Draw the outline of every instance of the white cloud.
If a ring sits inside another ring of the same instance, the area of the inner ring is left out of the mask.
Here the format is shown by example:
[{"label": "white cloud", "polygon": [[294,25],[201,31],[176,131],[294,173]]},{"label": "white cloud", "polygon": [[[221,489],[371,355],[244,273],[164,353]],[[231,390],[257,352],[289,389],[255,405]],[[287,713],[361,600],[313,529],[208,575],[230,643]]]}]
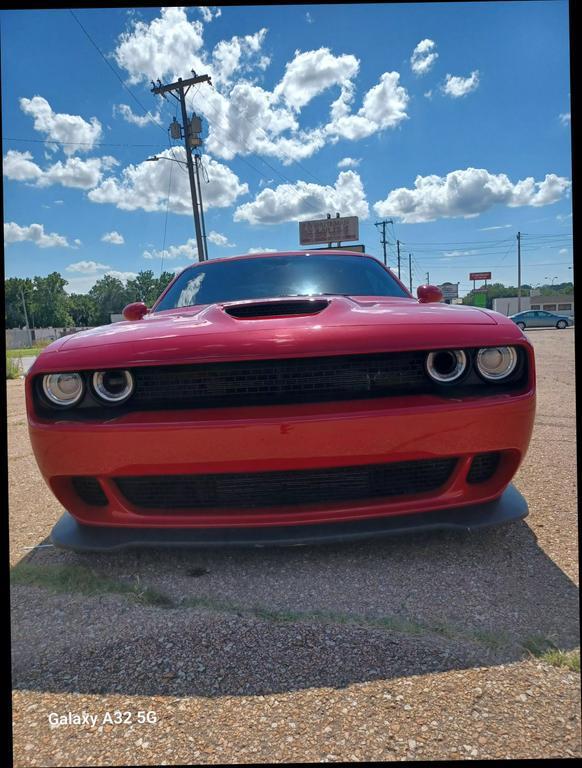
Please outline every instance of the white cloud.
[{"label": "white cloud", "polygon": [[43,133],[50,139],[58,143],[63,143],[63,150],[66,155],[72,155],[78,152],[89,152],[100,138],[102,130],[100,122],[94,116],[88,122],[78,115],[72,115],[64,113],[55,113],[46,99],[40,96],[35,96],[31,99],[20,98],[20,106],[23,112],[33,117],[35,130]]},{"label": "white cloud", "polygon": [[215,18],[220,17],[222,12],[220,7],[209,7],[203,6],[198,8],[202,16],[205,23],[209,23]]},{"label": "white cloud", "polygon": [[424,97],[430,100],[432,99],[433,93],[432,89],[430,89],[424,93]]},{"label": "white cloud", "polygon": [[561,248],[559,251],[559,255],[563,255],[565,256],[569,254],[569,252],[567,248]]},{"label": "white cloud", "polygon": [[208,241],[216,245],[223,247],[235,247],[234,243],[229,242],[228,237],[222,234],[215,231],[211,231],[207,236]]},{"label": "white cloud", "polygon": [[128,104],[119,104],[113,106],[113,116],[119,114],[125,121],[142,128],[153,123],[159,125],[163,124],[158,110],[156,113],[147,112],[149,113],[142,115],[136,115]]},{"label": "white cloud", "polygon": [[443,256],[448,259],[452,259],[456,258],[469,256],[478,254],[478,250],[454,250],[452,251],[443,251]]},{"label": "white cloud", "polygon": [[571,114],[572,113],[568,112],[566,113],[562,113],[558,116],[561,122],[564,126],[570,125],[571,119]]},{"label": "white cloud", "polygon": [[22,181],[34,181],[37,186],[44,187],[57,184],[67,187],[86,189],[90,189],[96,186],[101,180],[104,170],[108,170],[117,164],[117,160],[109,156],[89,158],[85,160],[75,157],[68,157],[65,162],[59,161],[44,170],[32,161],[32,156],[30,152],[21,152],[10,149],[4,157],[4,175],[10,179]]},{"label": "white cloud", "polygon": [[[204,24],[199,20],[189,21],[185,7],[162,8],[159,17],[148,23],[132,20],[128,31],[120,36],[114,55],[119,66],[126,70],[132,83],[161,79],[172,80],[184,74],[184,62],[196,71],[207,73],[221,86],[220,90],[206,87],[191,89],[187,96],[188,109],[200,113],[208,122],[207,150],[215,157],[229,161],[238,155],[256,154],[275,157],[285,164],[310,157],[329,142],[335,143],[340,139],[357,140],[396,126],[405,118],[408,95],[403,87],[398,85],[399,73],[384,73],[377,84],[364,95],[361,108],[354,115],[351,108],[355,93],[354,79],[359,69],[359,60],[351,54],[335,55],[327,48],[296,53],[286,65],[285,72],[272,91],[260,87],[247,76],[251,70],[265,70],[271,60],[262,51],[266,35],[266,28],[245,36],[237,36],[218,42],[210,54],[203,41]],[[331,88],[339,89],[339,94],[330,105],[330,119],[327,125],[311,127],[300,125],[298,118],[302,109],[316,97]],[[201,9],[204,19],[210,14]]]},{"label": "white cloud", "polygon": [[[99,186],[89,192],[89,199],[97,203],[110,203],[123,210],[165,211],[171,182],[171,190],[169,202],[169,210],[179,214],[192,215],[192,204],[188,176],[174,163],[161,160],[157,162],[144,161],[136,165],[130,165],[123,169],[120,177],[112,176],[103,180]],[[206,156],[204,160],[210,182],[202,186],[203,201],[205,209],[216,207],[227,207],[233,204],[238,197],[248,192],[248,184],[240,182],[237,176],[229,168]],[[158,157],[170,157],[185,161],[185,151],[183,147],[177,147],[172,150],[168,149],[158,153]]]},{"label": "white cloud", "polygon": [[[223,40],[218,43],[213,50],[212,55],[214,70],[214,78],[218,84],[229,84],[234,73],[240,74],[248,68],[250,62],[260,51],[267,32],[267,28],[263,28],[254,34],[241,37],[235,36],[228,40]],[[268,57],[263,57],[259,62],[259,67],[264,69],[269,63]]]},{"label": "white cloud", "polygon": [[104,234],[101,239],[104,242],[110,243],[116,245],[120,245],[124,244],[124,237],[115,230]]},{"label": "white cloud", "polygon": [[436,46],[435,42],[429,39],[424,39],[418,43],[413,52],[410,61],[412,71],[418,76],[426,74],[432,67],[438,56],[435,50]]},{"label": "white cloud", "polygon": [[190,22],[184,7],[163,7],[159,17],[148,23],[141,21],[132,21],[130,30],[121,34],[114,55],[117,65],[129,72],[129,82],[134,85],[144,80],[173,79],[184,75],[184,67],[202,72],[205,64],[203,49],[203,23],[197,20]]},{"label": "white cloud", "polygon": [[479,70],[474,70],[469,77],[454,76],[447,74],[442,89],[445,94],[453,98],[457,98],[462,97],[475,90],[479,84]]},{"label": "white cloud", "polygon": [[488,231],[497,230],[505,228],[510,228],[514,225],[509,224],[506,224],[502,225],[498,225],[481,228],[477,231]]},{"label": "white cloud", "polygon": [[195,239],[191,238],[185,243],[181,245],[173,245],[163,250],[154,249],[150,251],[144,251],[142,255],[144,259],[153,260],[161,259],[168,260],[173,260],[179,258],[184,258],[190,261],[198,260],[198,253]]},{"label": "white cloud", "polygon": [[567,213],[569,214],[557,214],[556,219],[562,223],[572,220],[572,213]]},{"label": "white cloud", "polygon": [[14,222],[4,222],[4,243],[9,244],[17,242],[29,241],[41,248],[60,247],[70,247],[66,237],[55,233],[45,233],[43,224],[34,223],[24,227],[20,226]]},{"label": "white cloud", "polygon": [[295,111],[299,111],[315,97],[334,85],[342,85],[346,80],[350,80],[357,74],[359,67],[358,59],[350,54],[336,56],[327,48],[303,52],[296,51],[294,59],[287,63],[285,73],[282,79],[276,86],[273,92],[274,99],[283,101]]},{"label": "white cloud", "polygon": [[241,205],[234,211],[234,221],[246,221],[251,224],[274,224],[324,216],[329,212],[339,211],[343,216],[356,215],[363,219],[369,217],[369,210],[361,180],[358,174],[352,171],[345,171],[340,173],[334,187],[299,181],[294,184],[282,184],[273,189],[267,188],[260,192],[254,201]]},{"label": "white cloud", "polygon": [[538,207],[556,202],[569,190],[571,183],[568,179],[548,173],[543,181],[536,183],[532,176],[513,184],[506,174],[492,174],[484,169],[468,168],[451,172],[444,177],[433,175],[416,177],[414,188],[399,188],[390,192],[385,200],[376,202],[373,209],[381,217],[398,217],[404,223],[414,223],[432,221],[437,219],[459,217],[468,218],[477,216],[498,203],[511,207],[526,206]]},{"label": "white cloud", "polygon": [[337,165],[338,169],[354,168],[360,165],[361,159],[359,158],[345,157],[338,162]]},{"label": "white cloud", "polygon": [[305,14],[306,21],[310,24],[312,24],[314,20],[309,11]]},{"label": "white cloud", "polygon": [[119,279],[124,283],[130,279],[134,279],[137,277],[137,273],[130,271],[123,271],[111,270],[104,274],[106,274]]},{"label": "white cloud", "polygon": [[9,179],[21,181],[36,181],[44,174],[41,169],[32,159],[32,155],[29,151],[23,152],[15,150],[8,150],[6,154],[3,158],[3,174]]},{"label": "white cloud", "polygon": [[89,275],[96,274],[99,272],[110,270],[111,266],[93,261],[80,261],[66,266],[67,271]]},{"label": "white cloud", "polygon": [[399,85],[400,74],[396,72],[386,72],[381,75],[378,84],[369,89],[364,96],[362,106],[355,115],[349,113],[350,92],[344,89],[343,95],[332,105],[331,121],[325,128],[325,132],[333,138],[341,138],[353,140],[361,139],[388,128],[393,128],[408,117],[406,111],[409,99],[406,89]]}]

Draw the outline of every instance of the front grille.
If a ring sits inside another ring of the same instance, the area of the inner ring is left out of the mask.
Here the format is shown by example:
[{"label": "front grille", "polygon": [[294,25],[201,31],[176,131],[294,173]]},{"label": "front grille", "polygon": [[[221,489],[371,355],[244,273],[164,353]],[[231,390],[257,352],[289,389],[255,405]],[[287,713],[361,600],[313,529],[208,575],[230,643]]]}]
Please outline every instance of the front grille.
[{"label": "front grille", "polygon": [[500,452],[489,452],[478,454],[473,458],[469,472],[467,476],[467,482],[473,484],[484,482],[492,478],[497,469],[500,459]]},{"label": "front grille", "polygon": [[75,491],[83,502],[91,506],[106,506],[108,502],[107,498],[98,480],[94,477],[77,476],[72,478],[72,484]]},{"label": "front grille", "polygon": [[298,402],[311,402],[429,391],[431,386],[424,371],[425,352],[404,352],[399,353],[292,359],[251,361],[159,367],[146,367],[134,369],[136,389],[131,401],[132,409],[155,407],[203,407]]},{"label": "front grille", "polygon": [[457,462],[456,458],[437,459],[323,469],[203,475],[183,475],[117,478],[116,482],[120,491],[131,504],[143,509],[192,509],[222,507],[229,508],[267,507],[349,501],[350,500],[388,497],[421,493],[436,490],[448,480]]}]

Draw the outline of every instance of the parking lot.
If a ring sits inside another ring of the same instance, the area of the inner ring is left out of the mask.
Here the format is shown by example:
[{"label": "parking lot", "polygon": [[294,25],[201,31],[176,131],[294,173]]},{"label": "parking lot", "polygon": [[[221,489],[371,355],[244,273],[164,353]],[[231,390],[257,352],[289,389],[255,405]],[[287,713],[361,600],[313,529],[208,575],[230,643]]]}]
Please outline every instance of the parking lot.
[{"label": "parking lot", "polygon": [[[476,534],[417,534],[411,537],[316,547],[277,549],[190,551],[145,550],[103,555],[78,555],[53,548],[47,536],[63,511],[39,475],[28,439],[22,380],[8,381],[9,496],[12,605],[14,756],[15,766],[164,765],[197,763],[566,757],[581,755],[579,673],[574,669],[579,645],[574,330],[535,330],[528,334],[536,350],[538,381],[537,417],[529,453],[514,482],[531,507],[527,520]],[[50,726],[49,714],[86,713],[99,717],[95,724]],[[120,723],[103,723],[105,712],[129,712]],[[138,722],[138,712],[155,712],[155,722]]]}]

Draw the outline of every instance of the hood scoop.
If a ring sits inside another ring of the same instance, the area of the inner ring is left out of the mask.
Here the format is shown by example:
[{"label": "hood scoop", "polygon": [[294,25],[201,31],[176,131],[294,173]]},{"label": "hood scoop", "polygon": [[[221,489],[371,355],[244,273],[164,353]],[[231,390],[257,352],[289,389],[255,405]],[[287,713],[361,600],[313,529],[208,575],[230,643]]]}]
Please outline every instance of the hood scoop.
[{"label": "hood scoop", "polygon": [[329,301],[322,299],[290,299],[282,301],[272,301],[256,302],[232,305],[222,307],[228,315],[240,319],[271,318],[275,317],[305,315],[313,315],[319,313],[328,306]]}]

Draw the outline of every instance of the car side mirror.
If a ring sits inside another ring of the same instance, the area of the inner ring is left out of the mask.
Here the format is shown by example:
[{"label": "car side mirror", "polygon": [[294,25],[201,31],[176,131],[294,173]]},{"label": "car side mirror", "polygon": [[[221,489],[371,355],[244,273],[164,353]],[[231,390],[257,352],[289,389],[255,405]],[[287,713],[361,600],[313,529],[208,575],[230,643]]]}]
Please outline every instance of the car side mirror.
[{"label": "car side mirror", "polygon": [[141,302],[135,302],[127,305],[123,310],[123,316],[125,320],[133,321],[137,320],[141,320],[147,313],[148,309],[145,303]]},{"label": "car side mirror", "polygon": [[420,303],[441,302],[443,295],[441,290],[438,286],[425,284],[417,287],[417,296]]}]

